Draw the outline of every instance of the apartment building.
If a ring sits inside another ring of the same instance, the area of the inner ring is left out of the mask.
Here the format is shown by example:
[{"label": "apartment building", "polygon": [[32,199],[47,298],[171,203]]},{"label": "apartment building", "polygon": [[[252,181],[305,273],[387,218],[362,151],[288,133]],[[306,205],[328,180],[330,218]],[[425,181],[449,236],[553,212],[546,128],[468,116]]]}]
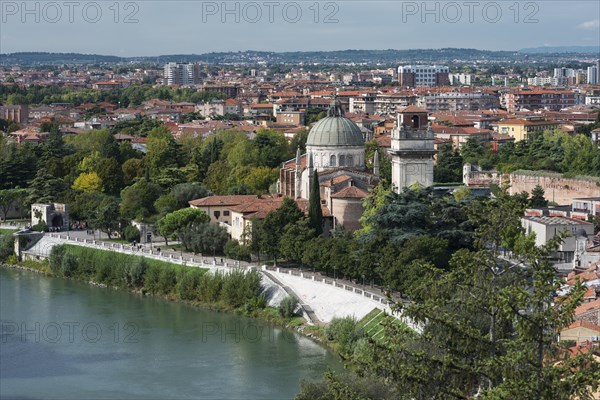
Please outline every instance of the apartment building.
[{"label": "apartment building", "polygon": [[449,77],[449,68],[446,66],[441,66],[433,65],[431,66],[419,65],[398,66],[398,81],[401,86],[405,87],[428,86],[446,86],[450,84]]}]

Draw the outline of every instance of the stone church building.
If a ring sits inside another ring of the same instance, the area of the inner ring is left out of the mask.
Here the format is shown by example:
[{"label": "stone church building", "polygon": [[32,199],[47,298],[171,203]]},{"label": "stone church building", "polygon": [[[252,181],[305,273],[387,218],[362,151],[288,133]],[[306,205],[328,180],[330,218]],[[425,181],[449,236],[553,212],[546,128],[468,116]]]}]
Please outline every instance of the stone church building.
[{"label": "stone church building", "polygon": [[[318,175],[322,205],[330,211],[332,228],[341,227],[349,232],[360,228],[359,219],[363,212],[362,201],[379,181],[379,154],[375,152],[372,171],[367,170],[365,163],[365,140],[360,128],[344,115],[340,102],[333,101],[326,117],[318,121],[310,130],[306,145],[307,154],[297,153],[296,158],[285,162],[280,172],[279,191],[281,195],[299,199],[310,199],[310,186],[314,172]],[[434,135],[428,123],[426,110],[414,107],[406,107],[400,111],[392,137],[392,146],[390,152],[392,160],[392,184],[395,191],[417,184],[423,186],[431,186],[433,182]]]},{"label": "stone church building", "polygon": [[[307,214],[311,184],[315,173],[318,177],[322,209],[327,231],[338,228],[351,232],[361,228],[359,220],[363,213],[363,200],[380,180],[378,152],[374,152],[373,169],[369,171],[365,164],[365,139],[359,126],[345,116],[340,101],[333,100],[326,117],[318,121],[310,130],[306,144],[306,154],[301,154],[299,149],[295,158],[283,163],[277,185],[277,196],[213,196],[190,201],[191,206],[206,211],[214,223],[218,223],[227,228],[232,237],[239,240],[254,218],[263,218],[270,211],[279,207],[284,196],[294,199],[300,208]],[[429,125],[426,110],[414,107],[407,107],[399,111],[396,127],[393,132],[390,153],[392,161],[392,186],[396,192],[415,185],[431,186],[433,182],[434,135]]]}]

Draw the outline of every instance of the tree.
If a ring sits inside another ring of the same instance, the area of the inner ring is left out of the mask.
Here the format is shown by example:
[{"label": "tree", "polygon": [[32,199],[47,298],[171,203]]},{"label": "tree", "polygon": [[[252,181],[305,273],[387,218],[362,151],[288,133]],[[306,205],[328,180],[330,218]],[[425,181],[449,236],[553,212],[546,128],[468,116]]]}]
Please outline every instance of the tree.
[{"label": "tree", "polygon": [[146,157],[150,168],[150,172],[152,176],[158,175],[161,169],[168,167],[178,167],[178,146],[173,137],[166,127],[162,126],[153,129],[148,133],[147,148],[147,153]]},{"label": "tree", "polygon": [[182,183],[174,186],[171,192],[180,208],[187,207],[189,206],[189,201],[205,197],[211,194],[202,184],[196,183]]},{"label": "tree", "polygon": [[22,205],[20,202],[26,193],[26,189],[5,189],[0,191],[0,215],[3,220],[6,220],[10,209],[15,206],[21,209]]},{"label": "tree", "polygon": [[287,140],[282,133],[263,129],[262,129],[257,132],[253,143],[258,153],[258,160],[259,166],[264,166],[272,168],[279,167],[280,163],[291,158],[292,154],[289,149]]},{"label": "tree", "polygon": [[545,198],[545,192],[543,188],[539,185],[536,185],[532,191],[531,195],[532,195],[530,200],[529,201],[529,206],[532,207],[545,207],[548,205],[548,201]]},{"label": "tree", "polygon": [[454,182],[462,182],[462,178],[463,158],[457,150],[454,150],[451,144],[445,144],[440,147],[434,171],[434,181],[439,183]]},{"label": "tree", "polygon": [[49,174],[45,168],[40,168],[35,177],[31,182],[29,186],[29,194],[28,203],[54,203],[59,199],[67,188],[65,182],[61,179]]},{"label": "tree", "polygon": [[156,212],[154,205],[155,202],[161,194],[161,188],[157,184],[150,182],[144,179],[139,181],[132,185],[125,188],[121,191],[121,197],[122,201],[120,206],[122,215],[128,219],[132,219],[136,218],[143,219],[148,217]]},{"label": "tree", "polygon": [[229,236],[225,228],[218,225],[206,222],[204,223],[194,224],[188,225],[180,231],[180,238],[186,250],[195,252],[196,253],[210,253],[214,256],[218,253],[222,253],[225,245],[229,239]]},{"label": "tree", "polygon": [[164,237],[166,241],[169,239],[174,239],[181,235],[184,229],[188,229],[190,226],[210,222],[210,218],[204,211],[193,208],[185,208],[173,212],[166,215],[157,221],[157,227],[160,234]]},{"label": "tree", "polygon": [[289,147],[291,152],[294,153],[299,147],[302,155],[306,152],[306,143],[308,136],[308,130],[304,128],[296,132],[290,143]]},{"label": "tree", "polygon": [[86,222],[91,226],[95,218],[95,214],[103,200],[107,197],[105,195],[99,192],[71,192],[71,196],[66,200],[69,205],[69,216],[73,221]]},{"label": "tree", "polygon": [[167,214],[175,211],[181,208],[172,193],[170,193],[161,195],[155,202],[154,207],[161,217]]},{"label": "tree", "polygon": [[315,232],[317,236],[321,235],[323,232],[323,217],[321,204],[320,189],[319,181],[317,172],[315,170],[311,184],[310,190],[309,211],[309,216],[310,226]]},{"label": "tree", "polygon": [[103,192],[103,182],[96,172],[82,172],[77,178],[72,185],[72,189],[79,190],[86,192]]},{"label": "tree", "polygon": [[[355,360],[357,373],[374,381],[383,380],[397,398],[444,399],[448,398],[519,399],[556,399],[587,398],[600,385],[600,365],[589,355],[577,355],[571,358],[562,351],[556,339],[557,333],[572,322],[574,309],[581,301],[584,289],[580,284],[551,303],[561,285],[548,257],[562,238],[541,247],[536,247],[534,237],[526,235],[519,222],[524,202],[523,196],[509,196],[501,191],[498,198],[484,202],[474,210],[473,218],[478,218],[475,249],[460,249],[453,255],[448,270],[439,269],[426,260],[417,261],[421,277],[408,288],[408,295],[413,301],[396,305],[403,315],[419,327],[418,331],[409,330],[399,324],[386,324],[384,328],[386,340],[372,343],[371,350]],[[498,257],[499,245],[512,248],[519,262],[511,263]],[[406,249],[408,255],[414,252],[424,255],[428,244]]]},{"label": "tree", "polygon": [[286,225],[286,226],[280,240],[280,248],[281,256],[290,261],[301,263],[305,248],[311,239],[316,236],[315,230],[311,227],[308,219],[303,218],[293,223]]},{"label": "tree", "polygon": [[118,201],[112,197],[105,197],[99,205],[99,208],[96,210],[93,222],[93,226],[98,229],[107,234],[109,239],[111,239],[113,233],[119,231],[121,220],[120,218],[119,205]]},{"label": "tree", "polygon": [[262,226],[261,239],[260,245],[262,250],[275,259],[275,263],[280,254],[280,240],[285,228],[288,224],[293,224],[304,216],[293,199],[285,197],[281,206],[277,209],[268,213],[265,218]]}]

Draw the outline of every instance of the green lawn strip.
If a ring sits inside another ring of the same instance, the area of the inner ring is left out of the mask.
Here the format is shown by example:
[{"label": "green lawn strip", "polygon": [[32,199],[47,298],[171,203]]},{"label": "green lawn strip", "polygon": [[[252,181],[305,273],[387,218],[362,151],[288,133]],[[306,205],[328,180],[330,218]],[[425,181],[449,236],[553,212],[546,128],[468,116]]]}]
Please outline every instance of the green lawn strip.
[{"label": "green lawn strip", "polygon": [[386,320],[386,314],[382,313],[376,317],[363,327],[363,330],[368,333],[381,324],[381,323],[385,318]]},{"label": "green lawn strip", "polygon": [[[92,253],[102,254],[107,252],[111,252],[111,250],[98,249],[74,245],[65,245],[70,253],[76,256],[80,256],[84,254],[88,254]],[[189,268],[193,268],[205,272],[209,270],[205,268],[190,267],[151,258],[145,258],[149,266],[166,267],[174,267],[178,269]],[[144,256],[121,253],[116,253],[118,254],[126,259],[130,259],[132,262],[137,259]]]},{"label": "green lawn strip", "polygon": [[11,234],[18,231],[18,229],[12,229],[4,228],[0,228],[0,234]]},{"label": "green lawn strip", "polygon": [[385,338],[385,334],[384,323],[386,322],[396,324],[400,326],[407,327],[404,323],[391,315],[378,308],[375,308],[359,321],[357,325],[361,329],[370,337],[378,342],[382,342]]}]

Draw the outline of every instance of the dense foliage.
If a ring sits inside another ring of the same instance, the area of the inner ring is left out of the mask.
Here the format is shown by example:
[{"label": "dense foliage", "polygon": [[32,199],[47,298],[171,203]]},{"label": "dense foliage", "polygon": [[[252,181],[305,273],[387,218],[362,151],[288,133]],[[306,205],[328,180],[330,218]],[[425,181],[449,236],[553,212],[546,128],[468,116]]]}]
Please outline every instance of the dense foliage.
[{"label": "dense foliage", "polygon": [[495,168],[502,172],[509,173],[520,169],[531,170],[542,170],[562,173],[568,176],[583,175],[600,176],[600,149],[592,143],[588,134],[579,134],[572,136],[560,131],[547,131],[543,133],[532,134],[525,140],[501,145],[496,153],[488,143],[482,143],[474,139],[470,139],[461,147],[460,152],[453,150],[451,145],[441,146],[436,167],[434,171],[436,182],[462,182],[462,166],[463,162],[480,166],[484,170]]},{"label": "dense foliage", "polygon": [[[352,371],[343,375],[328,373],[320,384],[305,383],[297,399],[372,399],[474,399],[556,399],[589,398],[600,383],[600,364],[589,354],[571,354],[556,341],[557,333],[572,322],[575,307],[581,303],[585,287],[577,285],[553,301],[561,286],[549,256],[562,238],[558,238],[542,247],[536,247],[534,236],[526,234],[519,221],[529,201],[527,194],[511,196],[500,190],[494,199],[472,199],[465,212],[470,225],[470,246],[463,245],[447,254],[430,254],[444,248],[443,242],[453,242],[431,226],[440,213],[426,214],[437,201],[423,201],[408,210],[404,208],[418,193],[387,196],[372,215],[374,223],[367,235],[374,236],[383,229],[386,235],[393,235],[395,243],[402,243],[399,256],[388,258],[387,270],[402,268],[409,272],[397,275],[408,301],[396,304],[396,309],[413,324],[413,329],[394,323],[384,323],[385,340],[375,340],[356,329],[356,322],[349,319],[334,321],[326,331],[327,339],[336,340]],[[390,229],[386,215],[391,212],[398,223],[397,230]],[[498,256],[509,249],[515,261],[508,262]],[[395,260],[401,265],[391,268]]]},{"label": "dense foliage", "polygon": [[259,301],[263,292],[260,273],[256,272],[233,271],[226,274],[212,274],[203,269],[178,265],[132,255],[68,245],[57,245],[52,248],[49,259],[50,269],[55,275],[93,281],[111,286],[133,289],[154,294],[178,298],[183,300],[207,303],[218,303],[230,308],[238,308],[247,305],[264,304],[264,301]]}]

